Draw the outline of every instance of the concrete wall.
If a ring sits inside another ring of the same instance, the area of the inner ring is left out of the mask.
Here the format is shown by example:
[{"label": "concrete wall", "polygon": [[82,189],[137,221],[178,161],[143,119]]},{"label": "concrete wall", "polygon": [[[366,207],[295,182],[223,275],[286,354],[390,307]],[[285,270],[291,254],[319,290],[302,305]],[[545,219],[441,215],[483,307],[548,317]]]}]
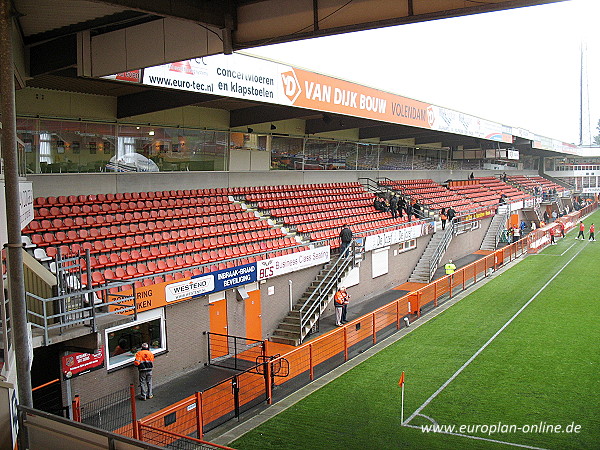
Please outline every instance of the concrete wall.
[{"label": "concrete wall", "polygon": [[[466,179],[471,171],[350,171],[346,170],[332,171],[245,171],[215,172],[168,172],[146,173],[104,173],[34,174],[26,176],[33,184],[34,197],[127,192],[135,192],[165,190],[274,185],[293,185],[344,182],[356,182],[363,178],[375,179],[380,178],[388,178],[396,180],[417,179],[431,179],[440,183],[450,179]],[[483,172],[475,176],[490,176],[490,173]]]}]

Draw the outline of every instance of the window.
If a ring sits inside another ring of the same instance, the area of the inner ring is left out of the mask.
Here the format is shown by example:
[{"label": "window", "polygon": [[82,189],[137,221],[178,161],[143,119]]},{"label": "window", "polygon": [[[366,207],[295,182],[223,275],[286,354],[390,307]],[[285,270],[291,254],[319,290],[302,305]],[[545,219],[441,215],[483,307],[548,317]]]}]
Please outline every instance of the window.
[{"label": "window", "polygon": [[155,354],[166,350],[166,346],[165,323],[163,309],[159,309],[138,314],[138,320],[127,324],[105,330],[105,340],[107,352],[107,369],[109,370],[124,366],[134,361],[135,353],[141,349],[142,343],[146,342],[150,345],[150,350]]}]

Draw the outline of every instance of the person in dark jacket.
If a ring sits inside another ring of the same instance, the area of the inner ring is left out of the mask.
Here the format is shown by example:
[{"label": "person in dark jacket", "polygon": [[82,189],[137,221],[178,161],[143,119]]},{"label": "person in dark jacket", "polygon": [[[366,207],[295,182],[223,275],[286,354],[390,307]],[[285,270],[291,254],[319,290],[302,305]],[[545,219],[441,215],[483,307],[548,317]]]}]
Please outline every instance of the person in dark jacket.
[{"label": "person in dark jacket", "polygon": [[398,199],[396,195],[392,195],[391,199],[390,200],[390,207],[391,217],[394,218],[398,217]]},{"label": "person in dark jacket", "polygon": [[446,213],[448,221],[449,222],[451,223],[455,217],[456,215],[456,211],[451,207],[449,207]]},{"label": "person in dark jacket", "polygon": [[344,226],[341,231],[339,237],[340,237],[341,245],[340,255],[343,256],[347,251],[347,250],[351,243],[353,238],[353,234],[351,230],[348,225],[344,225]]},{"label": "person in dark jacket", "polygon": [[134,365],[137,366],[139,374],[140,390],[140,396],[142,400],[150,399],[153,398],[152,383],[152,374],[154,358],[153,353],[149,350],[149,346],[146,342],[142,344],[142,349],[136,353],[135,358]]}]

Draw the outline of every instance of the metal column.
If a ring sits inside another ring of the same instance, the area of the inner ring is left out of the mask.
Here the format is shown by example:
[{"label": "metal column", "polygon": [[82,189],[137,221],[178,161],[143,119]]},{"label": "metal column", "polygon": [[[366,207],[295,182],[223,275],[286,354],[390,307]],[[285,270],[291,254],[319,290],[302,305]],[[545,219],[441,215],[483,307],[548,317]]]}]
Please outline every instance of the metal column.
[{"label": "metal column", "polygon": [[6,213],[8,242],[7,246],[8,262],[9,291],[11,307],[11,321],[16,360],[16,366],[18,381],[19,404],[29,407],[33,407],[29,353],[29,336],[28,332],[21,239],[19,182],[16,126],[14,69],[11,34],[12,30],[11,5],[10,0],[0,0],[0,87],[1,91],[0,108],[2,127],[2,155],[4,167]]}]

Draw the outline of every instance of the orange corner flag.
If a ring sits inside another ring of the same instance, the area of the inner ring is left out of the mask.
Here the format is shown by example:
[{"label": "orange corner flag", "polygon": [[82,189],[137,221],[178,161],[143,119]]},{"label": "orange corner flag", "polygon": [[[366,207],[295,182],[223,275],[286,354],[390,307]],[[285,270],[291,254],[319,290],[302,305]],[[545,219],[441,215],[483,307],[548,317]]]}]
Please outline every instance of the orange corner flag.
[{"label": "orange corner flag", "polygon": [[405,374],[403,371],[400,378],[398,385],[399,384],[400,388],[401,387],[404,385],[405,379]]}]

